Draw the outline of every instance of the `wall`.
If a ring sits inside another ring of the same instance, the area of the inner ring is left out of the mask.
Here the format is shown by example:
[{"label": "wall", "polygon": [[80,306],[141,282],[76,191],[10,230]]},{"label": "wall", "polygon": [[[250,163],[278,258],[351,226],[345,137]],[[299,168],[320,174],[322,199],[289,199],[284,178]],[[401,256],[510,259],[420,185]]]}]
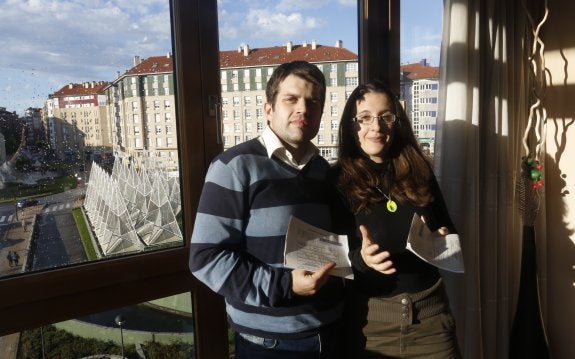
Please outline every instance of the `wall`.
[{"label": "wall", "polygon": [[545,205],[539,216],[536,228],[539,259],[539,270],[541,281],[542,305],[552,357],[559,358],[572,358],[575,347],[572,330],[575,319],[575,158],[575,24],[572,17],[575,12],[575,1],[548,0],[549,18],[542,28],[541,36],[545,46],[545,64],[548,71],[548,85],[543,104],[549,113],[546,129],[546,152],[544,172],[544,201]]}]

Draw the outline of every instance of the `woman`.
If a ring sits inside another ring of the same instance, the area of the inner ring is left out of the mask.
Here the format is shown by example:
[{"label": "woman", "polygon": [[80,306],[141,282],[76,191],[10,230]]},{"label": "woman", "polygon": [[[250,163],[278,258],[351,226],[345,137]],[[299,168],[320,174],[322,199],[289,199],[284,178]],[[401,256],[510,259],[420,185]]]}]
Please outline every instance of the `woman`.
[{"label": "woman", "polygon": [[335,180],[350,212],[347,231],[350,238],[350,257],[354,270],[355,279],[350,284],[347,318],[350,330],[347,357],[382,358],[460,358],[455,335],[455,325],[439,270],[405,249],[408,235],[414,215],[420,216],[435,235],[457,233],[447,211],[429,160],[419,146],[403,108],[393,92],[381,82],[373,81],[355,89],[346,103],[340,125],[339,134],[338,162],[335,168]]}]

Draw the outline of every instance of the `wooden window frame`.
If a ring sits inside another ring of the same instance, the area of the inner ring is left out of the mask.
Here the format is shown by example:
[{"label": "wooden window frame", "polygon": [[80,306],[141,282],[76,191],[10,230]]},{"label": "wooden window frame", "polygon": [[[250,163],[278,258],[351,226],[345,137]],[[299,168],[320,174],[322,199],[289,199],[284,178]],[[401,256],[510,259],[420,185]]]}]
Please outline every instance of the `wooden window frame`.
[{"label": "wooden window frame", "polygon": [[[228,358],[227,324],[223,299],[209,290],[189,273],[188,264],[189,240],[205,173],[211,159],[223,149],[218,142],[216,119],[210,105],[210,96],[220,97],[220,75],[216,0],[170,0],[173,20],[172,33],[174,52],[174,66],[177,86],[178,132],[181,170],[180,174],[185,242],[182,247],[123,256],[117,258],[28,273],[0,279],[0,336],[86,315],[189,291],[193,297],[195,322],[195,338],[197,358]],[[399,0],[358,0],[359,56],[360,82],[373,78],[382,78],[399,91]]]}]

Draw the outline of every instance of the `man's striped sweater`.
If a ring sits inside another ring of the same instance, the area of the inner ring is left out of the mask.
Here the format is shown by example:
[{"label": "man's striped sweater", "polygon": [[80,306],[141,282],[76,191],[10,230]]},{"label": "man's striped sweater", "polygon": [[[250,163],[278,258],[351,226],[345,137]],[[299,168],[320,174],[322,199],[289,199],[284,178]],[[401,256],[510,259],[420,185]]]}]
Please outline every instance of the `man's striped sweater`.
[{"label": "man's striped sweater", "polygon": [[335,198],[332,186],[327,183],[329,164],[322,157],[316,156],[300,171],[273,157],[269,158],[263,145],[256,138],[236,146],[218,156],[210,165],[201,196],[191,241],[189,266],[192,273],[213,290],[225,297],[227,311],[231,326],[238,332],[270,338],[280,338],[301,337],[317,333],[319,327],[335,322],[339,318],[342,304],[342,282],[333,276],[315,296],[297,296],[291,292],[291,270],[283,267],[284,243],[290,216],[295,216],[313,225],[327,230],[331,230],[330,202]]}]

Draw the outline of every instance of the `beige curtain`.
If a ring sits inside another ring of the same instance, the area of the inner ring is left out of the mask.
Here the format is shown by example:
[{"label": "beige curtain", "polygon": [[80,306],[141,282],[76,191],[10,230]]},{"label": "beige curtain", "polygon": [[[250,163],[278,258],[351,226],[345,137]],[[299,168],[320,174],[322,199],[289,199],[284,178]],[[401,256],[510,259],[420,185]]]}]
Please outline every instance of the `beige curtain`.
[{"label": "beige curtain", "polygon": [[525,155],[522,142],[529,111],[529,53],[531,28],[521,1],[481,0],[445,0],[440,78],[440,103],[435,154],[435,169],[451,214],[460,233],[467,272],[462,275],[445,274],[458,330],[458,335],[464,358],[507,358],[509,351],[509,335],[515,311],[520,275],[522,222],[515,192],[516,180],[521,171],[521,158]]}]

